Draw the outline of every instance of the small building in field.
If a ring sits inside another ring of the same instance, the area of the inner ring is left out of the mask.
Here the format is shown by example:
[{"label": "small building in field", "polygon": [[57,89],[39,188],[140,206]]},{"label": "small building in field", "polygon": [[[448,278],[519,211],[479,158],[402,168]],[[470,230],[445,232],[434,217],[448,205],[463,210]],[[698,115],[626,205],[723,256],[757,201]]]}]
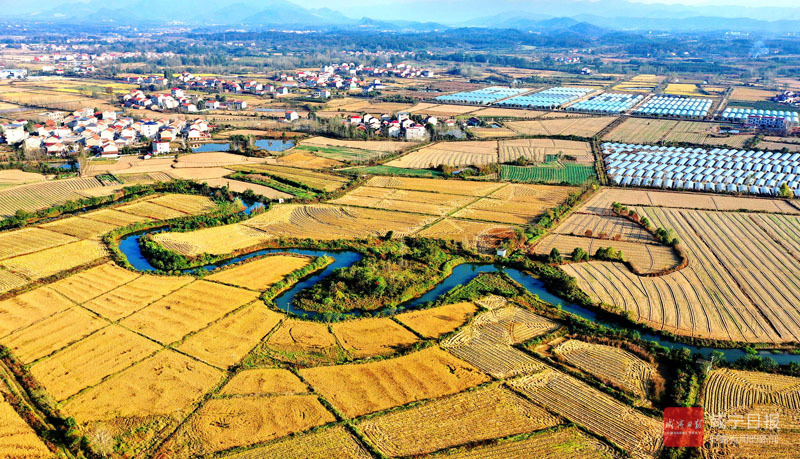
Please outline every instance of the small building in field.
[{"label": "small building in field", "polygon": [[299,114],[295,111],[287,111],[285,114],[285,119],[290,122],[294,121],[298,119],[299,119]]},{"label": "small building in field", "polygon": [[156,155],[161,154],[166,154],[170,152],[170,141],[154,141],[152,144],[152,153]]}]

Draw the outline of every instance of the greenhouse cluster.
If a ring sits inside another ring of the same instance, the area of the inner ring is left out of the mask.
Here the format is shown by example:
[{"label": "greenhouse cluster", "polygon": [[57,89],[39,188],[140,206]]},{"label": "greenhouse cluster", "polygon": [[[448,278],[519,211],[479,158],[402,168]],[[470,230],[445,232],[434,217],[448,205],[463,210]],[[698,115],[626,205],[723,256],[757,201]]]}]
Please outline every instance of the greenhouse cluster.
[{"label": "greenhouse cluster", "polygon": [[604,93],[602,94],[576,103],[567,108],[568,111],[575,111],[608,114],[618,114],[623,112],[634,106],[643,99],[644,95],[638,95],[618,93]]},{"label": "greenhouse cluster", "polygon": [[706,116],[712,105],[712,100],[704,98],[688,98],[679,96],[663,95],[656,95],[647,100],[635,113],[657,116],[672,116],[692,118],[697,118]]},{"label": "greenhouse cluster", "polygon": [[734,193],[742,193],[777,196],[782,184],[786,183],[796,194],[800,194],[800,153],[787,153],[715,148],[711,149],[622,144],[618,143],[603,143],[602,149],[609,178],[617,185]]},{"label": "greenhouse cluster", "polygon": [[440,102],[483,105],[488,105],[498,100],[524,93],[531,89],[522,89],[506,87],[488,87],[481,89],[467,92],[463,92],[447,95],[438,96],[434,99]]},{"label": "greenhouse cluster", "polygon": [[790,122],[797,124],[799,120],[798,112],[778,110],[765,110],[749,108],[729,108],[731,107],[725,109],[722,115],[723,119],[731,121],[743,122],[747,122],[750,116],[782,118]]},{"label": "greenhouse cluster", "polygon": [[530,108],[553,109],[580,98],[595,91],[594,89],[581,87],[554,87],[539,92],[510,98],[497,103],[496,105],[505,107],[526,109]]}]

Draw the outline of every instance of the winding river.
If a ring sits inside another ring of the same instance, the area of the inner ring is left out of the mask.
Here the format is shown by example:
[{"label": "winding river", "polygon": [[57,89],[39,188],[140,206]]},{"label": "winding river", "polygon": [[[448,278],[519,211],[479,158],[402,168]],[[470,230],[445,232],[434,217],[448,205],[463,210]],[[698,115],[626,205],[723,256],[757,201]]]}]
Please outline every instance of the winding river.
[{"label": "winding river", "polygon": [[[468,283],[482,273],[502,271],[529,291],[545,301],[575,315],[613,329],[619,329],[620,325],[601,319],[595,311],[575,304],[569,303],[547,291],[543,282],[519,270],[488,264],[464,263],[453,268],[452,273],[424,295],[409,301],[397,307],[393,312],[401,312],[417,308],[424,304],[435,300],[455,287]],[[274,299],[275,305],[288,314],[311,319],[324,319],[323,314],[297,308],[293,301],[298,293],[332,274],[333,270],[351,266],[363,258],[359,253],[351,251],[334,251],[295,249],[264,249],[220,262],[186,270],[184,274],[190,274],[199,270],[211,271],[252,258],[274,253],[292,253],[314,257],[327,256],[335,260],[330,265],[300,281]],[[693,346],[669,340],[655,334],[642,332],[642,339],[653,341],[667,348],[674,349],[688,348],[691,352],[708,357],[715,350],[721,351],[730,362],[747,355],[744,350]],[[140,249],[139,239],[143,234],[133,234],[121,239],[119,245],[121,251],[135,269],[144,272],[154,272],[158,270],[145,258]],[[800,355],[795,355],[787,352],[775,353],[760,350],[759,355],[773,358],[780,364],[788,364],[792,362],[800,362]],[[343,314],[348,316],[357,317],[362,315],[362,311],[354,310]],[[389,313],[389,308],[373,311],[373,314]],[[255,205],[247,208],[248,213]]]}]

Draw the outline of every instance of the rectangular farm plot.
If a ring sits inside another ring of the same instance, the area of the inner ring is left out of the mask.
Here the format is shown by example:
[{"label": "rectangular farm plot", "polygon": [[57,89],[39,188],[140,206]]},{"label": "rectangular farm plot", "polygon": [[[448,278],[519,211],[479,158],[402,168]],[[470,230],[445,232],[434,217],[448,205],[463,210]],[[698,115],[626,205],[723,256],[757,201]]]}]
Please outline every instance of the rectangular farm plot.
[{"label": "rectangular farm plot", "polygon": [[467,196],[407,190],[366,186],[362,186],[331,202],[335,204],[357,206],[428,214],[433,215],[445,215],[473,201],[473,197]]},{"label": "rectangular farm plot", "polygon": [[513,140],[505,140],[499,141],[499,162],[504,163],[514,161],[521,158],[537,162],[544,162],[548,155],[563,156],[569,156],[579,158],[584,158],[592,155],[591,146],[586,142],[552,139],[515,139]]},{"label": "rectangular farm plot", "polygon": [[128,367],[161,349],[161,346],[137,334],[116,325],[110,325],[83,339],[34,364],[31,368],[31,374],[44,385],[47,390],[57,400],[61,401],[88,387],[99,383],[106,377]]},{"label": "rectangular farm plot", "polygon": [[420,400],[455,393],[488,381],[488,377],[471,366],[436,347],[430,348],[397,358],[361,364],[310,368],[300,371],[302,377],[329,401],[348,416],[353,417],[382,410]]},{"label": "rectangular farm plot", "polygon": [[164,220],[186,216],[187,213],[146,201],[141,201],[116,207],[116,210],[138,216],[156,220]]},{"label": "rectangular farm plot", "polygon": [[[319,147],[313,147],[300,145],[295,147],[295,151],[280,157],[276,160],[279,165],[283,165],[305,169],[325,169],[339,167],[343,165],[343,163],[334,159],[328,159],[328,157],[322,157],[327,153],[331,153],[330,157],[336,157],[339,152],[347,154],[349,150],[337,148]],[[362,151],[362,154],[369,158],[371,152]],[[360,150],[354,150],[356,158]]]},{"label": "rectangular farm plot", "polygon": [[238,362],[274,328],[284,316],[276,312],[269,310],[262,302],[256,302],[232,313],[186,339],[178,349],[203,361],[221,368],[226,368]]},{"label": "rectangular farm plot", "polygon": [[514,121],[506,123],[507,127],[519,134],[526,135],[573,135],[583,137],[593,137],[617,118],[609,115],[603,117],[570,117],[558,119],[548,119],[524,121]]},{"label": "rectangular farm plot", "polygon": [[392,353],[416,343],[418,339],[414,334],[388,318],[371,318],[334,323],[331,327],[333,333],[338,339],[344,349],[356,358],[368,357]]},{"label": "rectangular farm plot", "polygon": [[140,417],[171,414],[188,408],[223,379],[224,373],[212,367],[170,350],[163,350],[69,399],[64,405],[64,410],[80,422],[87,422],[97,420],[111,420],[128,417]]},{"label": "rectangular farm plot", "polygon": [[392,457],[421,455],[453,446],[535,431],[561,424],[558,418],[504,387],[495,385],[462,393],[437,400],[405,410],[396,411],[360,422],[358,426],[371,441],[385,454]]},{"label": "rectangular farm plot", "polygon": [[307,385],[301,381],[298,377],[289,370],[276,368],[245,370],[236,374],[221,390],[220,395],[235,395],[258,394],[264,395],[271,394],[296,394],[307,393],[309,389]]},{"label": "rectangular farm plot", "polygon": [[196,281],[124,319],[121,324],[144,334],[165,344],[177,341],[190,332],[195,331],[220,318],[239,307],[256,299],[258,294],[254,292],[204,281]]},{"label": "rectangular farm plot", "polygon": [[104,209],[102,210],[89,212],[85,214],[82,214],[82,217],[88,219],[112,225],[116,227],[122,227],[137,223],[149,221],[150,219],[140,216],[119,211],[115,209]]},{"label": "rectangular farm plot", "polygon": [[556,429],[536,433],[521,440],[511,440],[459,450],[424,456],[423,459],[483,459],[492,458],[515,459],[557,459],[567,457],[571,459],[611,459],[616,457],[612,449],[595,438],[586,434],[576,427]]},{"label": "rectangular farm plot", "polygon": [[442,335],[453,331],[465,323],[474,315],[477,310],[477,306],[473,303],[469,302],[462,302],[426,309],[403,313],[396,316],[397,320],[415,331],[425,338],[436,338]]},{"label": "rectangular farm plot", "polygon": [[233,167],[234,170],[259,172],[292,182],[303,184],[309,187],[320,191],[331,192],[343,187],[348,181],[346,178],[331,174],[311,171],[303,169],[284,166],[264,165],[249,165]]},{"label": "rectangular farm plot", "polygon": [[30,363],[90,334],[108,324],[83,308],[74,307],[55,314],[26,328],[17,331],[2,339],[4,343],[23,363]]},{"label": "rectangular farm plot", "polygon": [[165,447],[170,452],[169,456],[177,458],[189,458],[237,447],[260,443],[335,421],[335,417],[323,407],[315,395],[288,395],[286,396],[225,398],[209,400],[195,413],[167,443]]},{"label": "rectangular farm plot", "polygon": [[428,227],[417,233],[417,236],[446,240],[461,241],[465,246],[474,247],[483,250],[487,250],[494,247],[494,243],[505,235],[513,234],[516,227],[497,223],[479,222],[450,218],[445,218]]},{"label": "rectangular farm plot", "polygon": [[493,192],[486,198],[481,199],[469,205],[452,216],[456,217],[512,224],[527,224],[546,211],[564,202],[571,192],[577,191],[575,188],[565,187],[534,185],[526,185],[512,184]]},{"label": "rectangular farm plot", "polygon": [[41,228],[53,231],[83,239],[96,238],[117,228],[117,226],[110,224],[94,220],[81,217],[68,217],[53,222],[40,225]]},{"label": "rectangular farm plot", "polygon": [[435,168],[441,165],[447,165],[455,167],[464,166],[479,166],[498,163],[497,141],[467,141],[465,142],[442,142],[420,148],[397,159],[390,161],[385,165],[395,167],[421,169]]},{"label": "rectangular farm plot", "polygon": [[241,224],[228,225],[206,228],[200,230],[185,232],[170,232],[160,233],[153,236],[154,240],[161,244],[166,248],[188,256],[195,256],[204,253],[209,253],[218,255],[227,254],[239,249],[250,247],[267,241],[272,238],[263,232],[250,226]]},{"label": "rectangular farm plot", "polygon": [[168,194],[147,199],[147,201],[155,204],[189,214],[196,215],[207,213],[215,209],[217,206],[211,199],[205,196],[182,194]]},{"label": "rectangular farm plot", "polygon": [[633,457],[642,458],[655,456],[662,447],[663,439],[663,422],[649,417],[577,379],[552,369],[547,370],[512,381],[511,386],[539,405],[546,407],[551,411],[583,426],[590,431],[598,435],[609,439],[630,453]]},{"label": "rectangular farm plot", "polygon": [[25,420],[21,418],[11,405],[0,398],[0,456],[9,459],[51,459],[57,457],[43,442],[36,433]]},{"label": "rectangular farm plot", "polygon": [[28,280],[16,274],[10,272],[4,269],[0,268],[0,293],[4,293],[9,291],[23,286],[28,284]]},{"label": "rectangular farm plot", "polygon": [[270,443],[264,446],[231,454],[224,457],[231,459],[257,459],[272,458],[295,459],[314,459],[318,458],[335,459],[372,459],[372,455],[342,426],[333,427],[298,436],[294,436]]},{"label": "rectangular farm plot", "polygon": [[253,261],[249,261],[229,268],[221,269],[205,279],[254,290],[261,291],[281,280],[287,275],[305,266],[311,262],[311,258],[289,255],[271,255]]},{"label": "rectangular farm plot", "polygon": [[153,302],[193,281],[194,278],[187,276],[158,276],[145,274],[132,281],[85,303],[84,307],[113,321],[123,318],[147,306]]},{"label": "rectangular farm plot", "polygon": [[51,285],[52,288],[77,303],[83,303],[131,281],[139,277],[139,274],[120,267],[110,262],[99,266],[91,268],[58,281]]},{"label": "rectangular farm plot", "polygon": [[603,140],[609,140],[626,143],[643,143],[654,144],[662,141],[667,134],[678,124],[678,121],[672,120],[662,120],[646,118],[627,118],[620,124],[615,127],[603,137]]},{"label": "rectangular farm plot", "polygon": [[409,177],[373,177],[366,184],[367,186],[438,193],[462,195],[478,197],[486,195],[504,186],[504,184],[495,182],[475,182],[460,180],[451,180],[433,179]]},{"label": "rectangular farm plot", "polygon": [[34,280],[50,276],[54,274],[87,264],[100,258],[107,256],[107,251],[104,245],[98,241],[83,240],[44,250],[38,252],[9,259],[0,262],[6,269]]},{"label": "rectangular farm plot", "polygon": [[0,338],[16,330],[24,328],[36,322],[73,306],[72,302],[62,295],[47,287],[40,287],[0,302]]},{"label": "rectangular farm plot", "polygon": [[29,227],[17,230],[4,232],[0,233],[0,259],[4,259],[35,252],[77,241],[77,239],[71,236],[56,232],[34,227]]}]

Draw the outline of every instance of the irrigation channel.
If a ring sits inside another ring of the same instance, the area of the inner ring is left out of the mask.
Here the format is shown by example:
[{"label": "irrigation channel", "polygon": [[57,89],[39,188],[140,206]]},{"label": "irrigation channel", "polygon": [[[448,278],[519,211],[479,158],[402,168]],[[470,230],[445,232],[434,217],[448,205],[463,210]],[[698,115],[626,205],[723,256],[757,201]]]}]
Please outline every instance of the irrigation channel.
[{"label": "irrigation channel", "polygon": [[[569,303],[547,291],[543,282],[519,270],[490,264],[465,263],[455,267],[450,275],[425,294],[395,308],[396,313],[415,309],[426,303],[433,301],[457,286],[465,284],[476,278],[480,273],[503,272],[542,300],[575,315],[613,329],[620,329],[619,325],[600,318],[595,311],[581,306]],[[279,295],[274,300],[276,307],[289,314],[306,318],[321,319],[323,314],[297,308],[292,302],[298,293],[332,274],[333,270],[351,266],[363,258],[359,253],[351,251],[329,251],[286,248],[287,249],[268,249],[257,251],[219,262],[181,271],[187,275],[202,270],[211,271],[252,258],[274,253],[292,253],[315,257],[326,256],[335,260],[323,270],[307,277]],[[715,350],[723,353],[728,361],[734,361],[747,355],[742,349],[731,349],[693,346],[669,340],[652,333],[641,333],[641,339],[653,341],[667,348],[674,349],[688,348],[691,352],[707,357]],[[134,234],[122,238],[118,247],[135,269],[144,272],[153,272],[157,270],[140,251],[139,238],[143,235],[163,230],[154,230],[146,233]],[[774,353],[767,351],[758,351],[761,357],[770,357],[782,365],[800,361],[800,356],[786,352]],[[358,317],[363,313],[357,309],[342,314],[353,317]],[[389,308],[371,312],[375,314],[386,313]],[[258,205],[248,206],[248,212]]]}]

